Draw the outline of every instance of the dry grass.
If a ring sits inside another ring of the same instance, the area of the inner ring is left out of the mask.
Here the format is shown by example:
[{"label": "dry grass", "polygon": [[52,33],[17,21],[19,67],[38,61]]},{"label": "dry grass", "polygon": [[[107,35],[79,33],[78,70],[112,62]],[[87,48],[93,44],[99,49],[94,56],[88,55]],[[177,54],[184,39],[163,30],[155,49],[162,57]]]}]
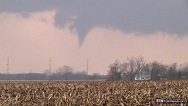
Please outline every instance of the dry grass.
[{"label": "dry grass", "polygon": [[7,82],[0,82],[0,106],[137,106],[156,106],[155,100],[156,98],[171,99],[180,99],[185,101],[187,103],[181,104],[157,104],[161,106],[164,105],[173,105],[186,106],[188,101],[188,81],[144,81],[122,82],[124,81],[118,82],[103,81],[73,82],[39,82],[41,81],[35,82]]}]

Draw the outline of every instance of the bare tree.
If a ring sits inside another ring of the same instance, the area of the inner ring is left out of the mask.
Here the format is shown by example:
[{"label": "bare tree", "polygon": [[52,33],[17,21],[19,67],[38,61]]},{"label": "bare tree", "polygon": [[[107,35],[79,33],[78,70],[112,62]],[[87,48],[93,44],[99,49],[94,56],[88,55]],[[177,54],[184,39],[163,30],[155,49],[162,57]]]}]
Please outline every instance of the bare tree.
[{"label": "bare tree", "polygon": [[168,72],[167,74],[168,66],[163,64],[156,61],[152,61],[154,62],[150,63],[151,71],[151,80],[157,80],[166,79],[167,77]]},{"label": "bare tree", "polygon": [[167,78],[168,80],[172,80],[175,79],[177,70],[177,63],[172,63],[174,64],[169,65],[167,74]]},{"label": "bare tree", "polygon": [[188,79],[188,63],[183,63],[185,64],[181,64],[179,70],[179,79]]},{"label": "bare tree", "polygon": [[145,62],[143,57],[141,56],[137,57],[135,57],[127,58],[127,62],[124,62],[122,65],[123,70],[122,70],[124,75],[126,75],[127,76],[129,80],[134,80],[136,74],[142,75],[141,74],[143,69],[145,65]]},{"label": "bare tree", "polygon": [[72,74],[73,74],[73,69],[74,71],[73,67],[65,65],[64,66],[57,69],[57,74],[58,74],[64,78],[62,79],[69,80]]},{"label": "bare tree", "polygon": [[50,75],[50,73],[49,69],[47,69],[42,72],[46,75]]},{"label": "bare tree", "polygon": [[43,72],[46,76],[46,80],[50,80],[50,70],[48,69],[44,70]]},{"label": "bare tree", "polygon": [[139,74],[140,76],[139,72],[140,74],[143,69],[145,65],[145,62],[143,57],[141,56],[138,57],[135,57],[127,58],[127,61],[122,63],[121,64],[118,60],[114,61],[116,62],[114,63],[109,66],[110,70],[108,73],[108,74],[112,80],[121,80],[123,75],[123,79],[134,80],[136,74]]},{"label": "bare tree", "polygon": [[183,63],[185,64],[181,64],[180,67],[180,71],[188,72],[188,63]]},{"label": "bare tree", "polygon": [[110,70],[108,71],[109,79],[110,80],[121,80],[121,76],[122,72],[120,69],[121,63],[117,60],[115,60],[115,63],[114,63],[109,66]]}]

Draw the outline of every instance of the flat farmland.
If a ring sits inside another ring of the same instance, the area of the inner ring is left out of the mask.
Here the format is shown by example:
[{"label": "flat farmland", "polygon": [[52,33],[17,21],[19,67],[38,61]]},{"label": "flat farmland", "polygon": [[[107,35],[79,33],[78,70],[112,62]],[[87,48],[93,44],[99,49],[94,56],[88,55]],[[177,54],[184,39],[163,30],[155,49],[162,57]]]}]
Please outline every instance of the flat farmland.
[{"label": "flat farmland", "polygon": [[174,81],[116,81],[59,81],[49,81],[51,82],[45,81],[1,81],[0,86],[0,106],[136,106],[134,105],[141,106],[153,106],[157,105],[162,106],[187,106],[188,98],[188,81],[184,80],[178,81],[172,80]]}]

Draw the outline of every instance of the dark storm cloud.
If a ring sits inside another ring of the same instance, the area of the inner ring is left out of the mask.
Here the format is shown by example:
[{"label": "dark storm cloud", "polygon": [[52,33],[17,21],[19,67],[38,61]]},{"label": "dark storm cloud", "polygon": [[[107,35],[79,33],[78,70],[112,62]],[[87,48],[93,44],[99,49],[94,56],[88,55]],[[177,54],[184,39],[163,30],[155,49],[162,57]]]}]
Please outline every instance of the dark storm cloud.
[{"label": "dark storm cloud", "polygon": [[74,23],[69,27],[78,30],[80,41],[80,45],[84,39],[87,34],[92,28],[97,26],[101,27],[119,29],[128,32],[134,31],[144,33],[150,33],[160,31],[164,31],[170,33],[175,33],[181,35],[188,34],[188,14],[186,5],[183,0],[99,0],[101,1],[93,0],[23,0],[25,1],[19,0],[0,0],[0,12],[15,12],[19,13],[26,14],[30,12],[34,12],[50,10],[54,10],[57,12],[55,18],[55,25],[59,27],[63,27],[68,23]]}]

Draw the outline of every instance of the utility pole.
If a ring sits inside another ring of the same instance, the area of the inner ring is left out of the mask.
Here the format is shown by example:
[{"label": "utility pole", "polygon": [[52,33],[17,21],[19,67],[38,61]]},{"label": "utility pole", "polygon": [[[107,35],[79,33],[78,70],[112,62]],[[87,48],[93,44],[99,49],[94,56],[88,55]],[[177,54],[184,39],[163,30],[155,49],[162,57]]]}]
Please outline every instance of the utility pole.
[{"label": "utility pole", "polygon": [[50,57],[50,62],[49,67],[50,75],[49,79],[51,82],[51,63],[52,61]]},{"label": "utility pole", "polygon": [[88,69],[89,65],[89,62],[87,58],[87,80],[88,78],[88,71],[89,67]]},{"label": "utility pole", "polygon": [[8,56],[7,63],[7,82],[9,78],[8,79],[9,75],[8,77],[9,71],[9,58]]}]

